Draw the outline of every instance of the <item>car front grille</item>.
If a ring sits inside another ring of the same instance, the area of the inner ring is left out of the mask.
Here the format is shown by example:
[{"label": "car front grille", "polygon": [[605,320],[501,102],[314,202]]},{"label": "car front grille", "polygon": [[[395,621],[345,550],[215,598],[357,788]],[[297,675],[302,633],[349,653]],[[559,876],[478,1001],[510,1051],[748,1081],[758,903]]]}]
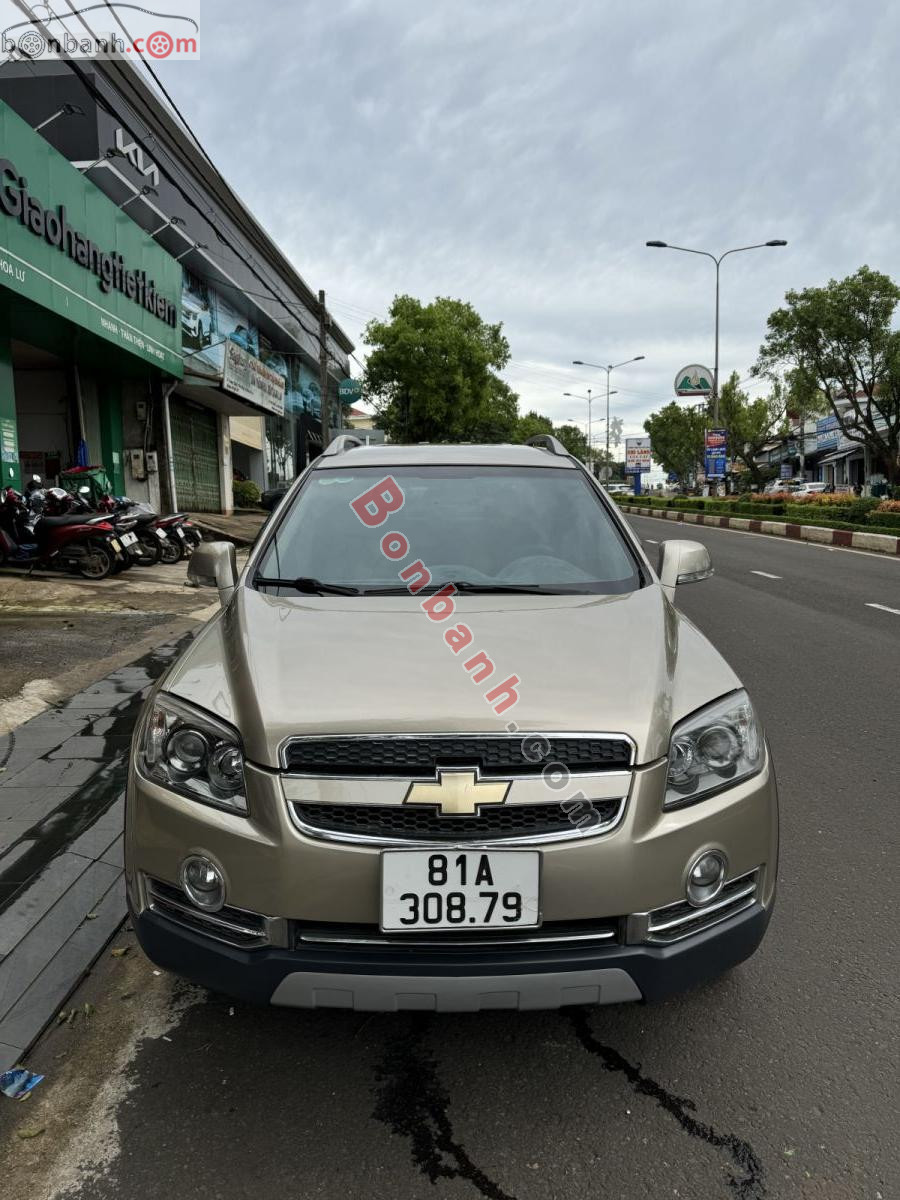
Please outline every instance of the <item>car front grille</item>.
[{"label": "car front grille", "polygon": [[152,911],[187,928],[240,948],[249,949],[269,945],[271,941],[267,921],[263,915],[225,905],[213,914],[196,909],[181,888],[149,877],[145,877],[149,906]]},{"label": "car front grille", "polygon": [[656,943],[670,943],[699,932],[733,916],[752,906],[756,899],[759,879],[758,869],[727,882],[715,900],[699,908],[691,905],[686,901],[680,901],[652,911],[649,915],[647,930],[647,940]]},{"label": "car front grille", "polygon": [[548,762],[561,762],[574,774],[593,774],[626,769],[633,763],[633,745],[626,737],[599,735],[549,735],[539,743],[528,741],[545,735],[513,735],[373,735],[294,738],[282,748],[282,764],[286,770],[297,774],[348,777],[384,777],[397,776],[407,779],[434,779],[438,767],[477,767],[482,777],[538,776]]},{"label": "car front grille", "polygon": [[625,799],[595,800],[591,805],[581,804],[568,815],[560,803],[484,806],[478,815],[441,815],[437,809],[427,806],[291,802],[290,808],[298,828],[313,836],[381,844],[394,842],[441,843],[560,839],[578,837],[606,831],[617,823]]}]

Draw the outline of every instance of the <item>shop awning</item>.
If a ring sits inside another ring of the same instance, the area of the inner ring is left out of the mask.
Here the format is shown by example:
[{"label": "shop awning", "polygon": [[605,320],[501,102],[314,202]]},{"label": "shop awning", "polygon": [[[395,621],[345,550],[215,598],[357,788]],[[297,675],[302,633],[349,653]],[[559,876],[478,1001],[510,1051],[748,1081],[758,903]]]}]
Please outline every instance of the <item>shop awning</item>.
[{"label": "shop awning", "polygon": [[825,456],[819,460],[817,465],[821,466],[834,463],[855,454],[863,455],[863,447],[859,446],[831,453]]}]

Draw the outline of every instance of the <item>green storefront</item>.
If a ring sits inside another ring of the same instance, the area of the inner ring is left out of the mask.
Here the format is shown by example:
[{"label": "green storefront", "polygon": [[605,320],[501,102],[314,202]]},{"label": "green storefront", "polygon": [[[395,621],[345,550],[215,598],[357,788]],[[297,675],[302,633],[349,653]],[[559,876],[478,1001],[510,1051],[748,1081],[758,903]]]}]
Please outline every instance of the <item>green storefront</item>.
[{"label": "green storefront", "polygon": [[49,480],[84,456],[91,463],[103,463],[117,492],[130,492],[132,483],[155,471],[158,412],[162,385],[183,376],[181,352],[181,265],[4,103],[0,102],[0,461],[3,486],[19,487],[34,472]]}]

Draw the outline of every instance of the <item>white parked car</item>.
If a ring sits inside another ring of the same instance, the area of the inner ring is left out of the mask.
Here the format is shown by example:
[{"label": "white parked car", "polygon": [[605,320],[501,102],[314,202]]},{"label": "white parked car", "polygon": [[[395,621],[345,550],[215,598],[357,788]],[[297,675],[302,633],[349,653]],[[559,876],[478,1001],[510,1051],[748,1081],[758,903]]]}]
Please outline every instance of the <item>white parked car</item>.
[{"label": "white parked car", "polygon": [[606,491],[610,494],[634,495],[632,486],[625,483],[610,483],[606,485]]},{"label": "white parked car", "polygon": [[827,485],[825,482],[810,482],[808,481],[801,484],[794,489],[796,495],[810,495],[825,492]]}]

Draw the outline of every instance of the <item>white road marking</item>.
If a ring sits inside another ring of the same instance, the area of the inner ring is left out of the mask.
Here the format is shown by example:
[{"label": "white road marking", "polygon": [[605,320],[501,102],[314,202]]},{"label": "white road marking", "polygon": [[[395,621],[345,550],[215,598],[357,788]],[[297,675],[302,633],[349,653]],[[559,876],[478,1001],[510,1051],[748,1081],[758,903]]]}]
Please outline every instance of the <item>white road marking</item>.
[{"label": "white road marking", "polygon": [[894,608],[877,603],[866,602],[866,606],[869,607],[894,614],[900,616],[900,609]]},{"label": "white road marking", "polygon": [[655,539],[645,538],[644,541],[650,544],[659,544],[659,542]]},{"label": "white road marking", "polygon": [[777,580],[782,579],[781,576],[758,570],[751,570],[750,573],[770,579]]}]

